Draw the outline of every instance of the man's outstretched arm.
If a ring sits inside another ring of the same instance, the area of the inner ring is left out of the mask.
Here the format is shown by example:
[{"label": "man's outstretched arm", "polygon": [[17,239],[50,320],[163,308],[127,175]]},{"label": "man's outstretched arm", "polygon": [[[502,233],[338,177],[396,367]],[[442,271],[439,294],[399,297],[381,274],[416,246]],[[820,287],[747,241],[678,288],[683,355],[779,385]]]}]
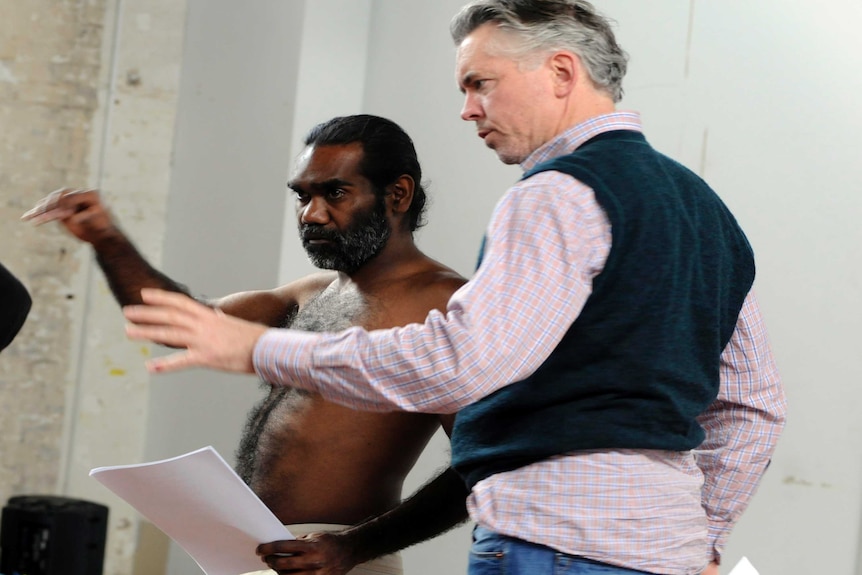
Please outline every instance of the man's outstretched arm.
[{"label": "man's outstretched arm", "polygon": [[157,288],[189,295],[187,288],[171,279],[151,266],[121,229],[103,202],[97,190],[60,189],[42,199],[29,211],[21,217],[38,225],[57,220],[75,237],[93,247],[97,260],[115,297],[121,306],[141,303],[140,292],[142,288]]},{"label": "man's outstretched arm", "polygon": [[441,534],[462,523],[467,519],[466,499],[469,492],[462,479],[451,468],[447,468],[410,497],[388,512],[338,532],[314,533],[297,540],[279,541],[259,545],[257,552],[270,568],[280,573],[313,572],[318,575],[344,575],[357,565],[385,555],[393,553]]}]

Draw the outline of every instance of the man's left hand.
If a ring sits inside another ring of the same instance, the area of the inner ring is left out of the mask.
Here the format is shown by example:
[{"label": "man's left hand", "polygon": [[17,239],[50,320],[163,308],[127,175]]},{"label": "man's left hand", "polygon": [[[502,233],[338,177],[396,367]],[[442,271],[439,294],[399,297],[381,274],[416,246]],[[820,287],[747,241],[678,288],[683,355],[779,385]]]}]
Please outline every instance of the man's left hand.
[{"label": "man's left hand", "polygon": [[155,289],[143,289],[140,294],[145,305],[132,305],[123,308],[124,317],[132,323],[125,328],[128,338],[136,340],[149,340],[155,343],[186,350],[166,356],[149,360],[146,365],[151,372],[167,372],[196,367],[206,367],[219,370],[242,373],[254,373],[252,358],[255,344],[268,327],[229,316],[220,311],[206,306],[183,294]]},{"label": "man's left hand", "polygon": [[346,575],[357,563],[353,554],[353,547],[346,538],[334,533],[321,532],[307,535],[299,539],[273,542],[259,545],[256,552],[270,568],[280,574],[295,573],[307,573],[317,575]]}]

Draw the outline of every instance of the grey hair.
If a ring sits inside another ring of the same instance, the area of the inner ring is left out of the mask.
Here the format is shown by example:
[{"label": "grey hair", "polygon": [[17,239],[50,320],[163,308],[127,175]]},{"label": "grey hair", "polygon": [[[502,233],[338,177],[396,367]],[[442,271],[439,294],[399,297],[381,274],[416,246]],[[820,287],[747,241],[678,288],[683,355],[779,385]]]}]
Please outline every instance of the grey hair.
[{"label": "grey hair", "polygon": [[461,9],[450,24],[450,32],[456,46],[460,46],[466,37],[482,25],[492,23],[501,30],[516,35],[520,41],[511,56],[521,58],[542,52],[565,49],[579,56],[594,84],[611,96],[614,102],[619,102],[623,97],[622,81],[627,69],[628,54],[617,44],[609,19],[600,14],[587,0],[475,0]]}]

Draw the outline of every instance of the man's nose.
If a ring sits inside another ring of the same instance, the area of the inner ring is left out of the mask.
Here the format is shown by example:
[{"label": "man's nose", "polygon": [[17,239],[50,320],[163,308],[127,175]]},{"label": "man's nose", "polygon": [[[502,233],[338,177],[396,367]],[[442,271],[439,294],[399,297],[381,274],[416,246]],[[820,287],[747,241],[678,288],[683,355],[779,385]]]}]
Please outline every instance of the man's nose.
[{"label": "man's nose", "polygon": [[316,197],[312,197],[308,203],[301,208],[300,221],[304,223],[326,224],[329,220],[329,216],[326,204],[321,198]]},{"label": "man's nose", "polygon": [[473,121],[477,119],[481,116],[481,109],[475,97],[468,93],[465,96],[460,116],[464,121]]}]

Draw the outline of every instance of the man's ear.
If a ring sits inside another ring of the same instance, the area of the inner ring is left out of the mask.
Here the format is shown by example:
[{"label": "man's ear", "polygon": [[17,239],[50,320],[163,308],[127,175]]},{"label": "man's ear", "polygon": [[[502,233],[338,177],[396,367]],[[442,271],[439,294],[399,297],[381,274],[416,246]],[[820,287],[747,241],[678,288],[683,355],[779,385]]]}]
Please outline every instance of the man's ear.
[{"label": "man's ear", "polygon": [[578,81],[582,80],[581,76],[583,72],[581,63],[579,58],[573,54],[567,51],[562,50],[551,55],[548,60],[548,66],[553,76],[554,90],[555,94],[559,97],[567,96],[574,88]]},{"label": "man's ear", "polygon": [[403,214],[407,212],[412,204],[415,182],[411,176],[404,174],[387,187],[387,192],[388,204],[393,213],[398,214]]}]

